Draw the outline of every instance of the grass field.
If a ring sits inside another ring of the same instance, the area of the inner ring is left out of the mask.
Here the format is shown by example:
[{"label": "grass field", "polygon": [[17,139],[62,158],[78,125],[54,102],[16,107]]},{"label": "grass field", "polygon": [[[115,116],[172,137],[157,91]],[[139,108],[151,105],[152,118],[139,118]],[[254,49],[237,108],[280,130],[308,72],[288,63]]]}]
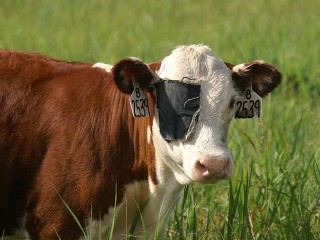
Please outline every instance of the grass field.
[{"label": "grass field", "polygon": [[0,48],[40,52],[61,59],[82,61],[114,63],[122,57],[135,56],[149,62],[158,60],[167,55],[176,45],[194,43],[204,43],[210,46],[216,54],[226,61],[239,63],[255,59],[263,59],[272,63],[280,69],[284,77],[282,85],[271,95],[264,99],[264,117],[259,120],[234,120],[231,124],[229,134],[229,147],[236,162],[236,170],[232,180],[219,183],[215,185],[194,185],[186,188],[183,202],[175,210],[165,234],[165,239],[314,239],[320,239],[320,48],[320,0],[294,1],[290,0],[232,1],[161,0],[157,1],[137,0],[120,1],[116,0],[77,0],[0,0]]}]

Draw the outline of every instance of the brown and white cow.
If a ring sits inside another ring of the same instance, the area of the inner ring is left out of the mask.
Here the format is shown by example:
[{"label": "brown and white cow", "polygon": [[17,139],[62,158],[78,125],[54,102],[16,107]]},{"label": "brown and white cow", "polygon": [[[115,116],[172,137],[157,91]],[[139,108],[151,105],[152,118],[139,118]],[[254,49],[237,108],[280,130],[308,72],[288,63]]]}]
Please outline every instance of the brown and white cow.
[{"label": "brown and white cow", "polygon": [[[152,236],[159,229],[172,206],[177,200],[184,185],[195,182],[214,183],[222,179],[228,179],[232,175],[234,166],[227,144],[228,127],[233,115],[233,105],[235,97],[241,94],[250,85],[261,96],[268,94],[280,83],[281,75],[275,67],[262,61],[255,61],[235,66],[224,62],[213,54],[209,47],[201,45],[179,46],[161,61],[148,65],[135,58],[124,59],[113,66],[109,65],[59,61],[38,54],[4,51],[0,53],[0,236],[14,234],[22,223],[31,239],[79,239],[90,232],[92,238],[106,235],[110,229],[110,224],[114,226],[113,233],[114,239],[126,238],[135,219],[139,220],[135,227],[135,233]],[[148,95],[150,117],[134,118],[129,103],[130,95],[137,86]],[[175,115],[176,108],[173,99],[184,108]]]}]

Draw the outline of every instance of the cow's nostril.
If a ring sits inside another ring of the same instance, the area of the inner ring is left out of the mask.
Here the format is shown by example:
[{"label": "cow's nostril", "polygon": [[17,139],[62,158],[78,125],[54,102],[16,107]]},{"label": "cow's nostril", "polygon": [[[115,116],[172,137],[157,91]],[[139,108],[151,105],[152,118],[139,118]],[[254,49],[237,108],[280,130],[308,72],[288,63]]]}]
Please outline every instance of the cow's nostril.
[{"label": "cow's nostril", "polygon": [[212,178],[219,179],[225,179],[229,177],[232,173],[232,160],[228,158],[220,156],[203,156],[201,159],[197,160],[195,167],[195,174],[201,178],[206,179]]},{"label": "cow's nostril", "polygon": [[200,179],[205,178],[206,178],[210,177],[211,173],[210,174],[210,169],[205,165],[206,164],[198,160],[196,163],[195,170],[195,172],[194,172]]},{"label": "cow's nostril", "polygon": [[198,160],[196,163],[196,168],[200,170],[200,171],[204,171],[203,172],[208,170],[208,169],[202,162]]}]

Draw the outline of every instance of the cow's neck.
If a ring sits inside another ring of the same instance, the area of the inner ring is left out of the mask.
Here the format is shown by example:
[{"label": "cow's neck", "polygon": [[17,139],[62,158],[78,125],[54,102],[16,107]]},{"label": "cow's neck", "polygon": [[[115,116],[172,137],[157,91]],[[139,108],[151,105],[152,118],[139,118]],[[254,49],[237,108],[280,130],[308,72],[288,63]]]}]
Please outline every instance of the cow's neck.
[{"label": "cow's neck", "polygon": [[[133,118],[131,115],[130,118],[132,121],[132,134],[131,139],[133,146],[133,152],[134,162],[132,168],[133,175],[135,176],[135,180],[140,180],[142,176],[144,180],[148,180],[146,179],[151,178],[155,185],[158,181],[155,172],[156,172],[155,167],[155,149],[152,137],[153,116],[145,118]],[[149,95],[150,106],[153,106],[153,96]],[[153,107],[151,107],[151,111],[154,111]]]},{"label": "cow's neck", "polygon": [[[131,126],[133,131],[132,140],[134,148],[134,162],[131,170],[134,177],[131,182],[124,185],[124,194],[118,206],[109,210],[109,214],[105,217],[105,221],[116,214],[116,227],[114,230],[114,239],[118,239],[119,235],[125,228],[127,233],[130,232],[131,224],[137,216],[141,219],[141,214],[143,219],[143,224],[140,220],[136,227],[135,232],[138,233],[147,229],[151,232],[157,231],[166,220],[175,203],[178,201],[183,186],[178,183],[170,167],[165,162],[162,155],[155,153],[163,146],[163,142],[158,146],[158,142],[154,143],[154,130],[153,126],[154,122],[154,117],[144,118],[138,118],[134,119],[130,117]],[[155,109],[151,109],[153,113]]]}]

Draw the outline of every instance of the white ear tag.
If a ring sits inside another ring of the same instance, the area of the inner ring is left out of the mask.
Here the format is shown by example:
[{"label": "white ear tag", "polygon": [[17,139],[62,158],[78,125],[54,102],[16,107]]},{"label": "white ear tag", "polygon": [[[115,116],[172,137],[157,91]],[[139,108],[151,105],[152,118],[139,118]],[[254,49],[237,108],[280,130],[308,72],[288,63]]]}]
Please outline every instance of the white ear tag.
[{"label": "white ear tag", "polygon": [[137,82],[133,79],[132,81],[133,83],[134,89],[131,95],[130,100],[130,104],[132,112],[134,118],[141,118],[150,116],[150,110],[149,106],[148,97],[144,92],[139,86]]},{"label": "white ear tag", "polygon": [[234,111],[234,118],[238,119],[240,118],[244,119],[249,118],[258,118],[262,117],[262,98],[252,90],[252,87],[246,89],[245,93],[241,96],[236,98],[235,100]]}]

